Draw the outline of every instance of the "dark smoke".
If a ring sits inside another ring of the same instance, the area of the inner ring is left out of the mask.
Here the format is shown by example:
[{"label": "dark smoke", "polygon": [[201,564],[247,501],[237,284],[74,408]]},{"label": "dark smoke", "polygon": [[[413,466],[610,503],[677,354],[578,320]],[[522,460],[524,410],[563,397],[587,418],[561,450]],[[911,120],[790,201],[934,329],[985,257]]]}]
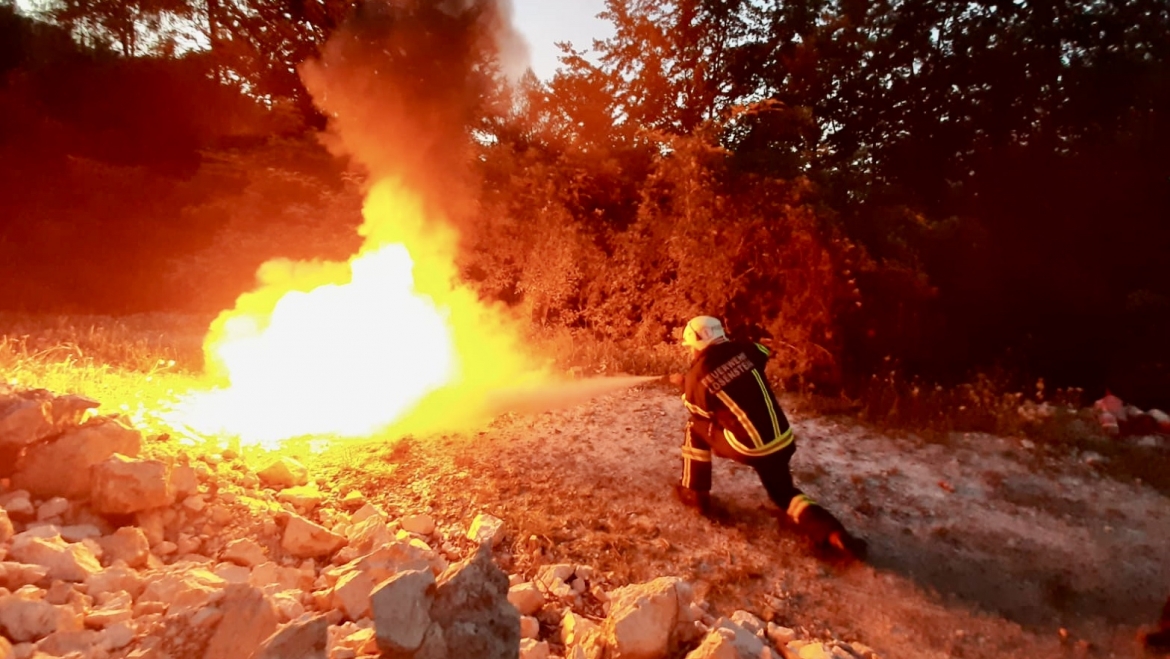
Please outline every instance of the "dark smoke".
[{"label": "dark smoke", "polygon": [[527,49],[512,26],[510,0],[374,0],[360,4],[343,27],[326,43],[319,58],[305,62],[299,71],[320,110],[330,119],[325,139],[335,153],[350,156],[368,170],[373,181],[394,176],[424,197],[432,208],[449,217],[459,216],[460,203],[467,201],[467,176],[473,127],[493,103],[494,92],[503,74],[524,64]]}]

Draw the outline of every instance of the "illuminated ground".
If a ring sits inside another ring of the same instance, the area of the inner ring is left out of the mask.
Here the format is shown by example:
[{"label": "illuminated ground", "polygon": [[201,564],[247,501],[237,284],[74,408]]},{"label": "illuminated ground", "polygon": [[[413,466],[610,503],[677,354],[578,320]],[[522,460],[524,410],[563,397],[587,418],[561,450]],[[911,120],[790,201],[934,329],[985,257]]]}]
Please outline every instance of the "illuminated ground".
[{"label": "illuminated ground", "polygon": [[[814,636],[826,631],[836,638],[863,641],[886,657],[1131,656],[1138,650],[1133,639],[1138,626],[1153,621],[1170,585],[1170,564],[1163,556],[1170,539],[1170,498],[1129,476],[1111,475],[1111,465],[1079,451],[1045,452],[1017,439],[958,435],[948,445],[890,438],[825,419],[797,419],[801,442],[794,467],[804,487],[871,541],[873,566],[831,571],[810,557],[798,540],[777,530],[763,492],[750,469],[717,462],[715,493],[730,511],[732,520],[718,525],[683,511],[668,494],[677,469],[676,445],[685,419],[674,392],[653,386],[540,416],[502,419],[477,435],[409,440],[396,446],[356,445],[338,447],[317,458],[312,470],[339,488],[357,487],[393,514],[428,510],[440,519],[465,522],[480,511],[496,514],[509,524],[514,572],[561,560],[591,564],[624,582],[674,574],[693,580],[724,615],[743,607]],[[1166,444],[1136,449],[1152,460],[1167,460]]]}]

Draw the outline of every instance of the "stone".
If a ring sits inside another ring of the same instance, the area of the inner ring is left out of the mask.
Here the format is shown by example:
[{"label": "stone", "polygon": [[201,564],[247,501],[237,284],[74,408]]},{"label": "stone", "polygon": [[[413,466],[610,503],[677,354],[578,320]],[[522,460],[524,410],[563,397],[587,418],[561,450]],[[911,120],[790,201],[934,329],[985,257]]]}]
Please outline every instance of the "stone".
[{"label": "stone", "polygon": [[12,538],[15,533],[15,530],[6,510],[0,507],[0,544],[6,543]]},{"label": "stone", "polygon": [[69,500],[59,496],[53,497],[43,503],[38,507],[36,515],[38,520],[42,521],[62,516],[69,510],[70,506]]},{"label": "stone", "polygon": [[258,543],[251,539],[244,538],[231,541],[225,547],[220,556],[222,560],[227,561],[251,568],[268,561],[267,553]]},{"label": "stone", "polygon": [[9,561],[0,563],[0,585],[12,591],[28,585],[38,584],[47,579],[48,568],[38,565],[31,565]]},{"label": "stone", "polygon": [[545,604],[545,596],[535,583],[527,582],[511,587],[508,592],[507,599],[519,611],[521,615],[530,616],[540,611]]},{"label": "stone", "polygon": [[85,582],[89,593],[117,592],[122,591],[129,593],[131,597],[136,599],[144,592],[146,585],[144,578],[137,572],[123,564],[116,564],[89,577]]},{"label": "stone", "polygon": [[308,512],[314,509],[324,500],[325,496],[314,483],[308,485],[288,488],[281,491],[276,498],[280,501],[288,503],[297,509],[303,512]]},{"label": "stone", "polygon": [[54,606],[41,600],[24,598],[17,595],[0,596],[0,629],[5,637],[17,643],[37,641],[55,631],[59,617]]},{"label": "stone", "polygon": [[368,552],[380,547],[391,543],[395,539],[384,520],[379,517],[370,517],[362,521],[351,525],[348,534],[349,545],[359,552]]},{"label": "stone", "polygon": [[467,533],[467,537],[477,543],[482,544],[486,543],[493,547],[503,540],[503,521],[493,516],[485,514],[478,514],[474,519]]},{"label": "stone", "polygon": [[103,551],[103,560],[106,565],[111,565],[115,562],[121,560],[128,566],[134,568],[144,568],[150,554],[150,545],[144,532],[139,527],[127,526],[120,528],[110,535],[100,538],[98,542]]},{"label": "stone", "polygon": [[15,659],[15,653],[11,643],[4,636],[0,636],[0,659]]},{"label": "stone", "polygon": [[27,490],[36,497],[47,498],[58,496],[70,499],[81,499],[89,495],[92,485],[91,468],[117,453],[136,457],[141,450],[142,434],[110,418],[73,429],[54,439],[29,447],[13,478],[14,486]]},{"label": "stone", "polygon": [[43,390],[32,390],[11,395],[0,393],[0,446],[20,448],[37,442],[54,434],[57,430],[52,421],[52,394]]},{"label": "stone", "polygon": [[170,482],[170,466],[160,460],[139,460],[119,454],[115,454],[92,467],[93,481],[91,504],[94,510],[102,514],[128,514],[168,506],[174,503],[175,495]]},{"label": "stone", "polygon": [[210,603],[214,594],[230,586],[221,578],[204,568],[188,568],[171,571],[155,577],[147,583],[140,597],[137,598],[138,603],[149,602],[160,602],[166,604],[168,613],[202,609]]},{"label": "stone", "polygon": [[549,659],[550,655],[549,647],[547,642],[543,641],[538,642],[530,638],[523,638],[520,643],[519,652],[519,659]]},{"label": "stone", "polygon": [[421,514],[409,515],[400,519],[399,522],[402,528],[410,533],[414,533],[425,536],[430,536],[434,531],[436,527],[435,520],[429,515]]},{"label": "stone", "polygon": [[49,635],[37,643],[37,651],[53,657],[66,657],[76,652],[87,656],[102,635],[93,630],[69,630],[67,631],[58,631]]},{"label": "stone", "polygon": [[345,574],[341,577],[334,588],[332,597],[333,607],[343,612],[349,620],[357,621],[370,616],[371,612],[371,595],[376,585],[374,579],[362,572],[356,571]]},{"label": "stone", "polygon": [[195,469],[188,465],[182,464],[172,465],[170,473],[171,488],[175,495],[176,500],[182,501],[198,492],[198,480]]},{"label": "stone", "polygon": [[430,571],[408,570],[395,575],[377,587],[370,597],[378,648],[388,657],[398,657],[412,654],[420,648],[432,623],[430,615],[435,596],[436,580]]},{"label": "stone", "polygon": [[484,659],[515,659],[519,640],[519,612],[507,601],[508,575],[492,561],[490,547],[482,543],[475,554],[461,562],[450,566],[438,579],[431,614],[433,620],[442,627],[447,647],[457,648],[463,656],[472,656]]},{"label": "stone", "polygon": [[789,642],[795,640],[796,634],[794,630],[790,628],[777,625],[777,624],[769,622],[766,629],[766,635],[769,641],[778,648],[785,648]]},{"label": "stone", "polygon": [[135,639],[135,629],[128,623],[119,623],[110,626],[105,629],[105,639],[104,643],[105,647],[112,651],[121,649],[130,644]]},{"label": "stone", "polygon": [[245,584],[250,583],[251,575],[251,570],[244,566],[228,563],[221,563],[213,569],[214,574],[228,583],[236,583]]},{"label": "stone", "polygon": [[335,533],[298,515],[291,514],[282,539],[282,548],[291,555],[300,558],[308,558],[329,556],[345,545],[346,539],[342,536]]},{"label": "stone", "polygon": [[250,656],[270,637],[276,632],[278,624],[277,614],[271,601],[259,590],[250,586],[236,584],[227,586],[218,607],[223,613],[208,643],[202,659],[237,659]]},{"label": "stone", "polygon": [[521,638],[527,638],[534,639],[539,636],[540,628],[540,624],[536,617],[529,616],[522,616],[520,622],[520,630]]},{"label": "stone", "polygon": [[23,563],[45,567],[49,578],[63,581],[82,582],[101,570],[101,566],[93,552],[82,543],[66,543],[58,534],[50,538],[34,537],[22,534],[14,539],[9,554],[15,560]]},{"label": "stone", "polygon": [[570,648],[584,645],[590,640],[598,635],[600,627],[597,623],[569,609],[565,611],[561,621],[560,632],[560,637],[563,644]]},{"label": "stone", "polygon": [[251,659],[327,659],[327,649],[329,624],[325,616],[319,615],[304,621],[295,621],[285,625],[265,641],[263,645],[252,655]]},{"label": "stone", "polygon": [[386,517],[377,507],[369,503],[367,503],[353,513],[351,517],[351,522],[355,524],[359,523],[371,517],[378,517],[384,520]]},{"label": "stone", "polygon": [[820,642],[812,642],[802,646],[797,653],[798,659],[832,659],[833,655],[831,648]]},{"label": "stone", "polygon": [[307,591],[312,588],[314,577],[312,570],[306,572],[298,568],[282,566],[272,562],[267,562],[253,568],[247,582],[263,590],[270,586],[275,586],[280,590],[300,590]]},{"label": "stone", "polygon": [[21,520],[27,520],[32,519],[35,515],[36,510],[31,501],[31,494],[26,490],[16,490],[0,495],[0,506],[10,518]]},{"label": "stone", "polygon": [[[704,638],[700,645],[686,655],[686,659],[748,659],[748,657],[742,656],[735,644],[735,633],[728,629],[720,628],[711,630]],[[749,659],[757,659],[759,654]]]},{"label": "stone", "polygon": [[256,474],[264,484],[277,489],[283,489],[306,485],[309,481],[307,468],[299,462],[286,456],[279,456],[259,470]]},{"label": "stone", "polygon": [[680,609],[679,585],[681,581],[674,577],[663,577],[644,584],[636,584],[617,589],[610,594],[611,600],[609,612],[604,628],[606,641],[616,659],[658,659],[666,656],[671,651],[672,633],[678,621]]},{"label": "stone", "polygon": [[[68,543],[83,542],[87,540],[96,540],[102,536],[102,531],[98,526],[90,524],[73,525],[60,527],[59,531],[62,538]],[[102,555],[104,557],[104,549]]]},{"label": "stone", "polygon": [[758,635],[762,635],[765,630],[765,623],[755,615],[747,611],[742,610],[738,610],[733,612],[730,618],[731,622],[753,634]]}]

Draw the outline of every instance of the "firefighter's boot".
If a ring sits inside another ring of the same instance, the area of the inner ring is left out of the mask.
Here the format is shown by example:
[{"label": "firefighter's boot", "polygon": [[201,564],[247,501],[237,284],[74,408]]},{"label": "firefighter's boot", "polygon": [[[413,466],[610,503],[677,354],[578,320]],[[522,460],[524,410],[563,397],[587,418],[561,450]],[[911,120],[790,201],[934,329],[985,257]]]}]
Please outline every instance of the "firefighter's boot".
[{"label": "firefighter's boot", "polygon": [[712,507],[710,493],[706,491],[693,490],[680,484],[675,484],[675,490],[676,498],[687,507],[695,509],[701,514],[706,517],[710,517],[712,513]]}]

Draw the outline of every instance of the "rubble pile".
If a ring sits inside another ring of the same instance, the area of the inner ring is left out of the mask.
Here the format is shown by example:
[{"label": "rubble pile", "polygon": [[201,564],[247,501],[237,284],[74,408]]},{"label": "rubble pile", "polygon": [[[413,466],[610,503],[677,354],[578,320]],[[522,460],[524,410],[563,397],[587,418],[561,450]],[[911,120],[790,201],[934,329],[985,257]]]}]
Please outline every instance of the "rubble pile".
[{"label": "rubble pile", "polygon": [[685,655],[688,659],[876,657],[861,644],[797,640],[795,632],[742,611],[718,620],[683,580],[672,577],[619,587],[587,565],[543,565],[528,575],[505,573],[491,557],[506,536],[503,521],[482,513],[465,527],[422,513],[392,519],[356,491],[334,492],[293,459],[273,454],[255,469],[231,451],[193,455],[161,438],[147,438],[113,418],[93,415],[97,402],[79,397],[0,389],[0,659],[70,658],[213,659],[501,658],[652,659]]}]

